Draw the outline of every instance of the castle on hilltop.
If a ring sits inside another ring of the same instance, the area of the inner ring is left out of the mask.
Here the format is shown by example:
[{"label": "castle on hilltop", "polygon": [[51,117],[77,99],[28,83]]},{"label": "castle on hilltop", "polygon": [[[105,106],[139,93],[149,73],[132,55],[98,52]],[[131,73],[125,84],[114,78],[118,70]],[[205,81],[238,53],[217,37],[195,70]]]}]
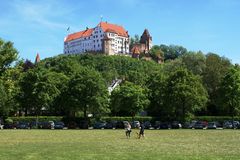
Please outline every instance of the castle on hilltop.
[{"label": "castle on hilltop", "polygon": [[123,54],[123,55],[127,54],[128,56],[129,52],[129,38],[128,31],[127,31],[121,26],[104,22],[100,22],[96,27],[92,28],[86,28],[86,30],[85,30],[71,34],[68,35],[64,40],[64,54],[74,54],[88,52],[102,52],[108,55]]},{"label": "castle on hilltop", "polygon": [[131,56],[135,58],[139,58],[139,55],[142,53],[147,61],[150,57],[149,56],[150,49],[152,48],[152,38],[148,30],[145,29],[139,41],[135,42],[130,49],[130,41],[128,32],[121,26],[115,24],[111,24],[107,22],[100,22],[96,27],[92,28],[86,28],[85,30],[71,34],[67,35],[64,40],[64,54],[79,54],[87,52],[98,53],[103,53],[107,55],[126,55]]}]

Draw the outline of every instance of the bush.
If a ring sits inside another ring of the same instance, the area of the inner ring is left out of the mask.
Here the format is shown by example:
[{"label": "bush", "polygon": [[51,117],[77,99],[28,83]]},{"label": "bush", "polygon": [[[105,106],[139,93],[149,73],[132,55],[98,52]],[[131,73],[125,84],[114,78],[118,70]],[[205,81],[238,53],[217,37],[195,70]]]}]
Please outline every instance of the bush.
[{"label": "bush", "polygon": [[13,124],[14,121],[12,120],[14,119],[8,118],[6,120],[5,118],[5,123],[8,124]]}]

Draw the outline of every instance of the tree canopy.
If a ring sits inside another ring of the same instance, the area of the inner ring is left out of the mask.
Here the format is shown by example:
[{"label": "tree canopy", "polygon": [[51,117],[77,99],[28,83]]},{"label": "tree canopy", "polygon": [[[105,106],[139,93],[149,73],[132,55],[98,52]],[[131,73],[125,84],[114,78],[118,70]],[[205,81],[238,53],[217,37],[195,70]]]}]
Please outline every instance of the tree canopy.
[{"label": "tree canopy", "polygon": [[[164,120],[174,120],[185,121],[190,115],[235,115],[239,113],[238,95],[239,65],[234,67],[230,60],[217,54],[213,53],[204,54],[200,51],[197,52],[189,51],[184,47],[175,45],[157,45],[153,46],[149,53],[155,61],[142,59],[137,59],[126,56],[107,56],[99,54],[63,55],[47,58],[35,64],[28,60],[24,62],[21,60],[16,62],[18,53],[11,42],[0,41],[0,115],[7,115],[20,114],[23,112],[27,115],[42,115],[40,114],[70,116],[81,115],[86,118],[88,113],[90,113],[97,117],[105,115],[129,115],[133,116],[142,110],[147,111],[149,115],[160,117]],[[122,83],[109,95],[107,88],[117,79],[121,79]],[[157,58],[164,58],[164,63],[160,64],[156,63]],[[139,37],[136,36],[134,41],[139,41]]]}]

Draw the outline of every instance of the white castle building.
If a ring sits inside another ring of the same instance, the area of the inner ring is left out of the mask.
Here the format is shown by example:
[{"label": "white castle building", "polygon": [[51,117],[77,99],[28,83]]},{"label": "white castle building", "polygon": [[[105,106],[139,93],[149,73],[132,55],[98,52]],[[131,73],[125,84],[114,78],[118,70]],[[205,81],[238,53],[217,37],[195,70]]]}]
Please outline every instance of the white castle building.
[{"label": "white castle building", "polygon": [[123,54],[129,54],[129,36],[127,31],[121,26],[105,22],[101,22],[94,28],[86,28],[86,30],[70,34],[64,39],[64,54],[75,54],[87,52],[100,52],[104,53],[108,55]]}]

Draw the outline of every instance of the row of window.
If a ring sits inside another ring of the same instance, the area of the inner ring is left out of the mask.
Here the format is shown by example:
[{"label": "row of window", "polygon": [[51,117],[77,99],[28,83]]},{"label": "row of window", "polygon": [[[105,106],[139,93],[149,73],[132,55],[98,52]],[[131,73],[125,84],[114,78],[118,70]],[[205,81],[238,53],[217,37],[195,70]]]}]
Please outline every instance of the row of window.
[{"label": "row of window", "polygon": [[[98,32],[99,31],[96,31],[93,33],[98,34]],[[101,31],[100,29],[99,33],[101,33]]]}]

